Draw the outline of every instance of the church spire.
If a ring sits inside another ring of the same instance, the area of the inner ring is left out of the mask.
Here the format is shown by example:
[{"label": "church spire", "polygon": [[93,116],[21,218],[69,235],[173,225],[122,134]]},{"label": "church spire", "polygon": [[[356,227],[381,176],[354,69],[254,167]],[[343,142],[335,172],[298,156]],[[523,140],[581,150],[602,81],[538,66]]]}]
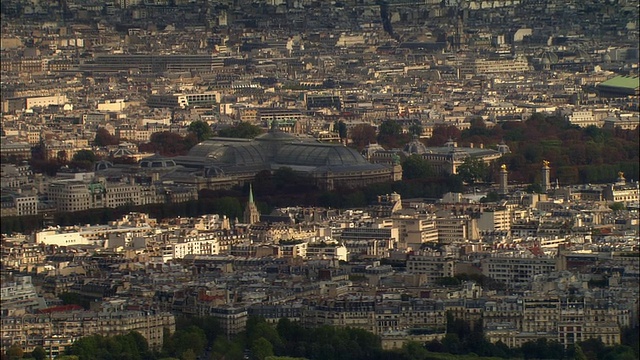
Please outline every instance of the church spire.
[{"label": "church spire", "polygon": [[249,198],[244,211],[244,223],[251,225],[260,221],[260,214],[254,201],[253,191],[252,188],[252,184],[250,184],[249,194]]}]

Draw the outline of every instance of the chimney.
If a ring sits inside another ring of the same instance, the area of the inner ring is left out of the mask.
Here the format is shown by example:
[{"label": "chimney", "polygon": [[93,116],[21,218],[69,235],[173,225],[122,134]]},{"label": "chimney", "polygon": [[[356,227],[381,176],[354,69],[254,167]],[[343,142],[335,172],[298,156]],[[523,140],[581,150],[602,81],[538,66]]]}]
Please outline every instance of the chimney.
[{"label": "chimney", "polygon": [[470,145],[470,148],[474,148],[474,143],[470,143],[469,147]]},{"label": "chimney", "polygon": [[483,143],[480,144],[480,149],[483,149],[484,147]]}]

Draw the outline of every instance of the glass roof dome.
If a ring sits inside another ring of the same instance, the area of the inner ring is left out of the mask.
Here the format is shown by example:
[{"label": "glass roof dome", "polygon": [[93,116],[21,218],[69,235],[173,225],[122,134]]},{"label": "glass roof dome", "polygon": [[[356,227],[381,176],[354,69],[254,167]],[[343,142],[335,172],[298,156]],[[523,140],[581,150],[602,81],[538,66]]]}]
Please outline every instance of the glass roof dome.
[{"label": "glass roof dome", "polygon": [[315,143],[294,144],[286,144],[279,150],[275,158],[275,162],[282,164],[309,166],[326,166],[368,164],[364,157],[354,149],[349,148],[339,145],[335,145]]}]

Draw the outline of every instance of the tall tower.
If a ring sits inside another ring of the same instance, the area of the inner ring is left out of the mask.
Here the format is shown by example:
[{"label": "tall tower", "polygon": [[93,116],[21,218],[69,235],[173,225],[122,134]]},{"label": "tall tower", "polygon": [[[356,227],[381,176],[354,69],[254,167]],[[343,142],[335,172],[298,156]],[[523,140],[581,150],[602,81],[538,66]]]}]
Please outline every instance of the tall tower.
[{"label": "tall tower", "polygon": [[542,173],[542,189],[545,193],[549,191],[551,189],[550,176],[550,172],[549,161],[545,160],[543,160]]},{"label": "tall tower", "polygon": [[252,187],[251,183],[250,186],[249,199],[245,208],[244,213],[243,219],[245,224],[252,224],[260,222],[260,214],[254,202]]},{"label": "tall tower", "polygon": [[505,164],[502,164],[501,167],[499,174],[499,195],[503,195],[507,194],[508,190],[507,188],[508,186],[508,175],[507,168]]}]

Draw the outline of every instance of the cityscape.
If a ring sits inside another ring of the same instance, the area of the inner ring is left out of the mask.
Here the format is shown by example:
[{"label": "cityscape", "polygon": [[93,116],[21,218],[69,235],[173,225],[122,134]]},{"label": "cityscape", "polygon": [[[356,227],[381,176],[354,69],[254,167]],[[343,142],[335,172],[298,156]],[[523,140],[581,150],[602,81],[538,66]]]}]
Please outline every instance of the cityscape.
[{"label": "cityscape", "polygon": [[1,201],[0,214],[0,359],[75,360],[339,360],[640,359],[640,30],[639,0],[54,0],[3,0],[0,4]]}]

